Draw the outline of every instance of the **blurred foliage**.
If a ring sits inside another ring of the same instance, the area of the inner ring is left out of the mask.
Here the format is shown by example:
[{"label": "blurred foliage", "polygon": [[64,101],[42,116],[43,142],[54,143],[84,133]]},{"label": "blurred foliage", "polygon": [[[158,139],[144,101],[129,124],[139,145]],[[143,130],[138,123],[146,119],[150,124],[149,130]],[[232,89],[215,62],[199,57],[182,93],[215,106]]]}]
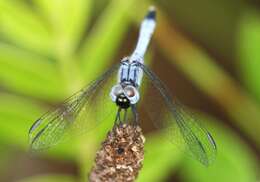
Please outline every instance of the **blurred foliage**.
[{"label": "blurred foliage", "polygon": [[[208,121],[208,128],[211,128],[214,133],[214,137],[218,143],[218,158],[213,165],[206,169],[202,166],[195,162],[190,160],[186,160],[184,166],[182,173],[185,181],[196,181],[205,182],[209,180],[209,178],[212,182],[223,181],[234,181],[239,182],[252,181],[256,181],[256,174],[258,174],[258,169],[255,156],[252,154],[252,150],[248,147],[246,143],[240,140],[238,136],[233,132],[225,127],[218,124],[220,122],[211,118],[203,116],[203,121]],[[191,175],[184,175],[189,174]]]},{"label": "blurred foliage", "polygon": [[[34,120],[47,110],[61,101],[68,96],[94,79],[103,72],[106,67],[112,65],[124,40],[130,40],[127,33],[131,25],[138,26],[150,3],[148,0],[144,1],[131,0],[127,1],[121,0],[101,1],[97,2],[90,0],[29,0],[0,0],[0,163],[0,180],[5,179],[5,175],[9,174],[15,162],[13,158],[16,154],[16,150],[25,154],[28,148],[27,131]],[[260,66],[259,58],[260,34],[259,13],[255,8],[239,3],[242,15],[238,17],[237,30],[232,30],[235,35],[236,46],[239,63],[236,69],[250,92],[250,94],[219,66],[211,55],[204,49],[179,32],[166,14],[160,8],[160,3],[158,3],[158,27],[156,31],[154,41],[164,56],[186,76],[203,92],[209,96],[227,112],[235,126],[241,130],[259,150],[260,146],[260,140],[258,136],[260,129],[260,109],[259,102],[260,94],[259,71]],[[209,128],[218,144],[218,156],[216,162],[207,169],[197,162],[185,157],[181,152],[173,148],[167,140],[162,140],[164,133],[156,132],[145,135],[147,139],[144,166],[137,181],[163,181],[177,173],[183,181],[236,181],[251,182],[256,181],[257,173],[259,169],[258,159],[247,143],[243,142],[239,135],[216,119],[202,115],[201,119]],[[94,157],[100,143],[111,126],[111,122],[103,122],[98,128],[78,139],[72,138],[34,158],[43,157],[55,160],[74,161],[78,168],[80,173],[78,177],[72,174],[64,175],[51,173],[26,177],[17,181],[21,182],[62,181],[68,182],[85,180],[93,162]],[[194,31],[202,27],[193,19],[190,23]],[[218,10],[224,3],[226,8],[230,6],[222,1],[214,1]],[[24,170],[33,169],[24,164]],[[228,12],[228,16],[235,16],[232,12]],[[218,41],[217,36],[210,40]],[[177,8],[186,6],[178,4]],[[218,45],[223,45],[220,40]],[[162,5],[168,2],[163,1]]]},{"label": "blurred foliage", "polygon": [[17,181],[20,182],[48,182],[46,181],[51,182],[76,182],[76,178],[75,180],[72,176],[58,175],[44,175],[40,176],[37,176],[31,177],[21,180]]},{"label": "blurred foliage", "polygon": [[243,13],[239,24],[238,41],[238,54],[240,62],[239,63],[240,68],[239,71],[241,72],[241,76],[244,82],[252,94],[254,94],[255,98],[259,100],[260,102],[260,79],[259,81],[260,75],[259,71],[260,65],[260,51],[259,53],[260,47],[260,43],[259,45],[260,39],[260,13],[255,9],[251,7],[252,8],[247,8]]}]

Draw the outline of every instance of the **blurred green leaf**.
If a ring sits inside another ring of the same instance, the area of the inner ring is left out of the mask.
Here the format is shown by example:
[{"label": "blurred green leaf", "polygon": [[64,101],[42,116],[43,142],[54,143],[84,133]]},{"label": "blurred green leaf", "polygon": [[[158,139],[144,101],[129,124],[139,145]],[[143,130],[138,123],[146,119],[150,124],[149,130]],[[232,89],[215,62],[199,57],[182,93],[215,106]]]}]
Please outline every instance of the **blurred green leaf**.
[{"label": "blurred green leaf", "polygon": [[53,175],[49,174],[51,175],[40,175],[26,178],[18,181],[19,182],[76,182],[77,180],[76,181],[75,177],[67,175]]},{"label": "blurred green leaf", "polygon": [[83,47],[80,54],[80,58],[81,62],[83,75],[87,83],[93,79],[107,66],[112,62],[112,58],[115,54],[115,52],[119,46],[130,23],[130,20],[127,15],[128,12],[134,4],[135,0],[130,0],[126,1],[122,0],[112,0],[106,9],[102,14],[92,29],[87,39],[83,44]]},{"label": "blurred green leaf", "polygon": [[22,1],[18,0],[12,0],[8,1],[4,0],[0,0],[0,25],[1,27],[0,32],[5,36],[3,37],[15,44],[34,51],[39,52],[37,53],[51,54],[53,50],[52,36],[48,27],[41,17],[37,15],[35,11]]},{"label": "blurred green leaf", "polygon": [[244,82],[253,94],[257,97],[258,101],[260,101],[260,74],[259,70],[260,66],[260,30],[260,13],[256,10],[253,8],[249,8],[245,9],[239,22],[238,33],[238,40],[237,44],[238,52],[238,57],[240,61],[240,66],[241,74],[243,78]]},{"label": "blurred green leaf", "polygon": [[58,50],[57,52],[64,52],[65,55],[73,53],[78,45],[80,39],[89,21],[90,15],[91,10],[92,0],[62,0],[64,1],[58,0],[51,0],[53,1],[45,0],[33,0],[38,6],[39,8],[48,19],[54,32],[55,36],[55,45]]},{"label": "blurred green leaf", "polygon": [[[26,151],[29,149],[28,136],[28,132],[30,127],[34,122],[38,118],[47,111],[47,108],[40,106],[37,102],[26,99],[22,97],[6,94],[1,93],[0,96],[0,143],[4,144],[19,146]],[[76,141],[73,141],[73,138],[71,138],[66,141],[62,142],[58,145],[50,150],[43,151],[42,154],[57,158],[66,159],[71,159],[75,158],[75,152],[78,152],[75,148],[69,147],[72,141],[74,142],[76,147]]]},{"label": "blurred green leaf", "polygon": [[56,70],[55,65],[52,61],[30,53],[25,51],[19,50],[18,48],[4,44],[0,44],[0,78],[1,84],[11,90],[14,90],[15,92],[50,100],[55,100],[63,98],[64,94],[62,92],[63,88],[61,80],[58,75]]},{"label": "blurred green leaf", "polygon": [[82,87],[82,76],[78,68],[76,54],[77,49],[82,38],[83,34],[91,16],[90,15],[92,4],[92,0],[63,0],[65,1],[57,0],[50,1],[46,0],[34,0],[34,2],[37,6],[38,9],[48,21],[51,29],[53,33],[55,58],[56,58],[58,67],[64,84],[65,85],[64,92],[68,95],[78,90],[81,85]]},{"label": "blurred green leaf", "polygon": [[27,99],[20,97],[12,95],[0,93],[0,102],[1,100],[0,109],[0,139],[1,143],[5,143],[20,146],[25,149],[28,147],[28,140],[27,136],[29,128],[33,121],[43,113],[44,109],[38,106],[37,103],[30,101]]},{"label": "blurred green leaf", "polygon": [[223,181],[224,182],[228,181],[245,182],[255,182],[258,174],[259,168],[257,163],[257,159],[253,152],[249,148],[240,138],[229,129],[225,128],[219,124],[220,122],[207,117],[200,118],[208,123],[211,129],[212,133],[216,141],[218,149],[218,154],[216,160],[210,167],[206,168],[200,164],[196,161],[192,160],[186,160],[185,164],[183,167],[182,176],[186,181],[193,182],[201,181],[199,182],[206,182],[210,181],[215,182]]},{"label": "blurred green leaf", "polygon": [[141,170],[137,179],[138,182],[156,182],[165,180],[166,177],[170,175],[170,173],[175,171],[178,166],[179,162],[182,157],[182,153],[175,148],[174,148],[170,142],[166,140],[166,136],[163,135],[162,133],[153,134],[146,137],[145,149],[144,162],[143,168]]}]

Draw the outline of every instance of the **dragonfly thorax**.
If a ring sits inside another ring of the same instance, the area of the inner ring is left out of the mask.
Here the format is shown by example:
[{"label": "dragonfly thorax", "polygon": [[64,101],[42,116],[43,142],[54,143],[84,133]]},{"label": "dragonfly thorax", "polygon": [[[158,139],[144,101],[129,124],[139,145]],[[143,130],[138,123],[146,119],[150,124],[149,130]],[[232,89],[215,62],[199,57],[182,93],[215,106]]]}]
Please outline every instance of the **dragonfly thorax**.
[{"label": "dragonfly thorax", "polygon": [[121,61],[120,67],[118,73],[118,83],[125,84],[123,85],[128,85],[130,84],[137,88],[141,85],[142,78],[143,74],[143,71],[140,65],[142,61],[140,60],[132,60],[127,57]]}]

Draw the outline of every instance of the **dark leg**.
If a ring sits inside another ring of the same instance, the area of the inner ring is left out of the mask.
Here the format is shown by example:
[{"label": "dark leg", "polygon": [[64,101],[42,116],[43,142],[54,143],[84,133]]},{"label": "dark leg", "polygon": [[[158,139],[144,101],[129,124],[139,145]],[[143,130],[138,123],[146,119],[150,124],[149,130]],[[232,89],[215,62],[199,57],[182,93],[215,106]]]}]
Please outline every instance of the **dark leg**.
[{"label": "dark leg", "polygon": [[116,115],[115,121],[114,122],[114,126],[121,122],[120,114],[121,110],[120,106],[118,109],[118,111]]},{"label": "dark leg", "polygon": [[136,105],[131,105],[132,112],[133,112],[134,119],[133,123],[134,121],[134,125],[139,125],[139,121],[138,118],[139,120],[138,115]]},{"label": "dark leg", "polygon": [[125,123],[127,120],[127,109],[125,109],[124,112],[124,118],[123,122]]}]

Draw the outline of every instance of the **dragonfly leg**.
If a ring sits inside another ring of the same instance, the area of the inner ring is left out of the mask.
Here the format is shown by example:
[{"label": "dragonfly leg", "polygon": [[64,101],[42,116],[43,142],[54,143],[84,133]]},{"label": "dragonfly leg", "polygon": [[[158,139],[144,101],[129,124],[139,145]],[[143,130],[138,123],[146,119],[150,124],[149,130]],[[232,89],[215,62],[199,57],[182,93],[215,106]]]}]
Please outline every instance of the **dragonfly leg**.
[{"label": "dragonfly leg", "polygon": [[122,114],[120,112],[119,116],[119,123],[118,123],[121,127],[123,124],[124,123],[125,123],[127,119],[127,109],[125,109],[121,112],[125,112],[121,115],[123,115],[123,121],[122,119],[120,115]]},{"label": "dragonfly leg", "polygon": [[139,125],[138,115],[136,105],[131,105],[132,112],[133,112],[134,119],[133,123],[134,121],[134,125]]},{"label": "dragonfly leg", "polygon": [[123,122],[124,124],[127,120],[127,109],[124,109],[124,118]]},{"label": "dragonfly leg", "polygon": [[119,123],[121,122],[121,116],[120,118],[121,109],[119,106],[118,111],[116,115],[115,121],[114,122],[114,126],[115,126]]}]

